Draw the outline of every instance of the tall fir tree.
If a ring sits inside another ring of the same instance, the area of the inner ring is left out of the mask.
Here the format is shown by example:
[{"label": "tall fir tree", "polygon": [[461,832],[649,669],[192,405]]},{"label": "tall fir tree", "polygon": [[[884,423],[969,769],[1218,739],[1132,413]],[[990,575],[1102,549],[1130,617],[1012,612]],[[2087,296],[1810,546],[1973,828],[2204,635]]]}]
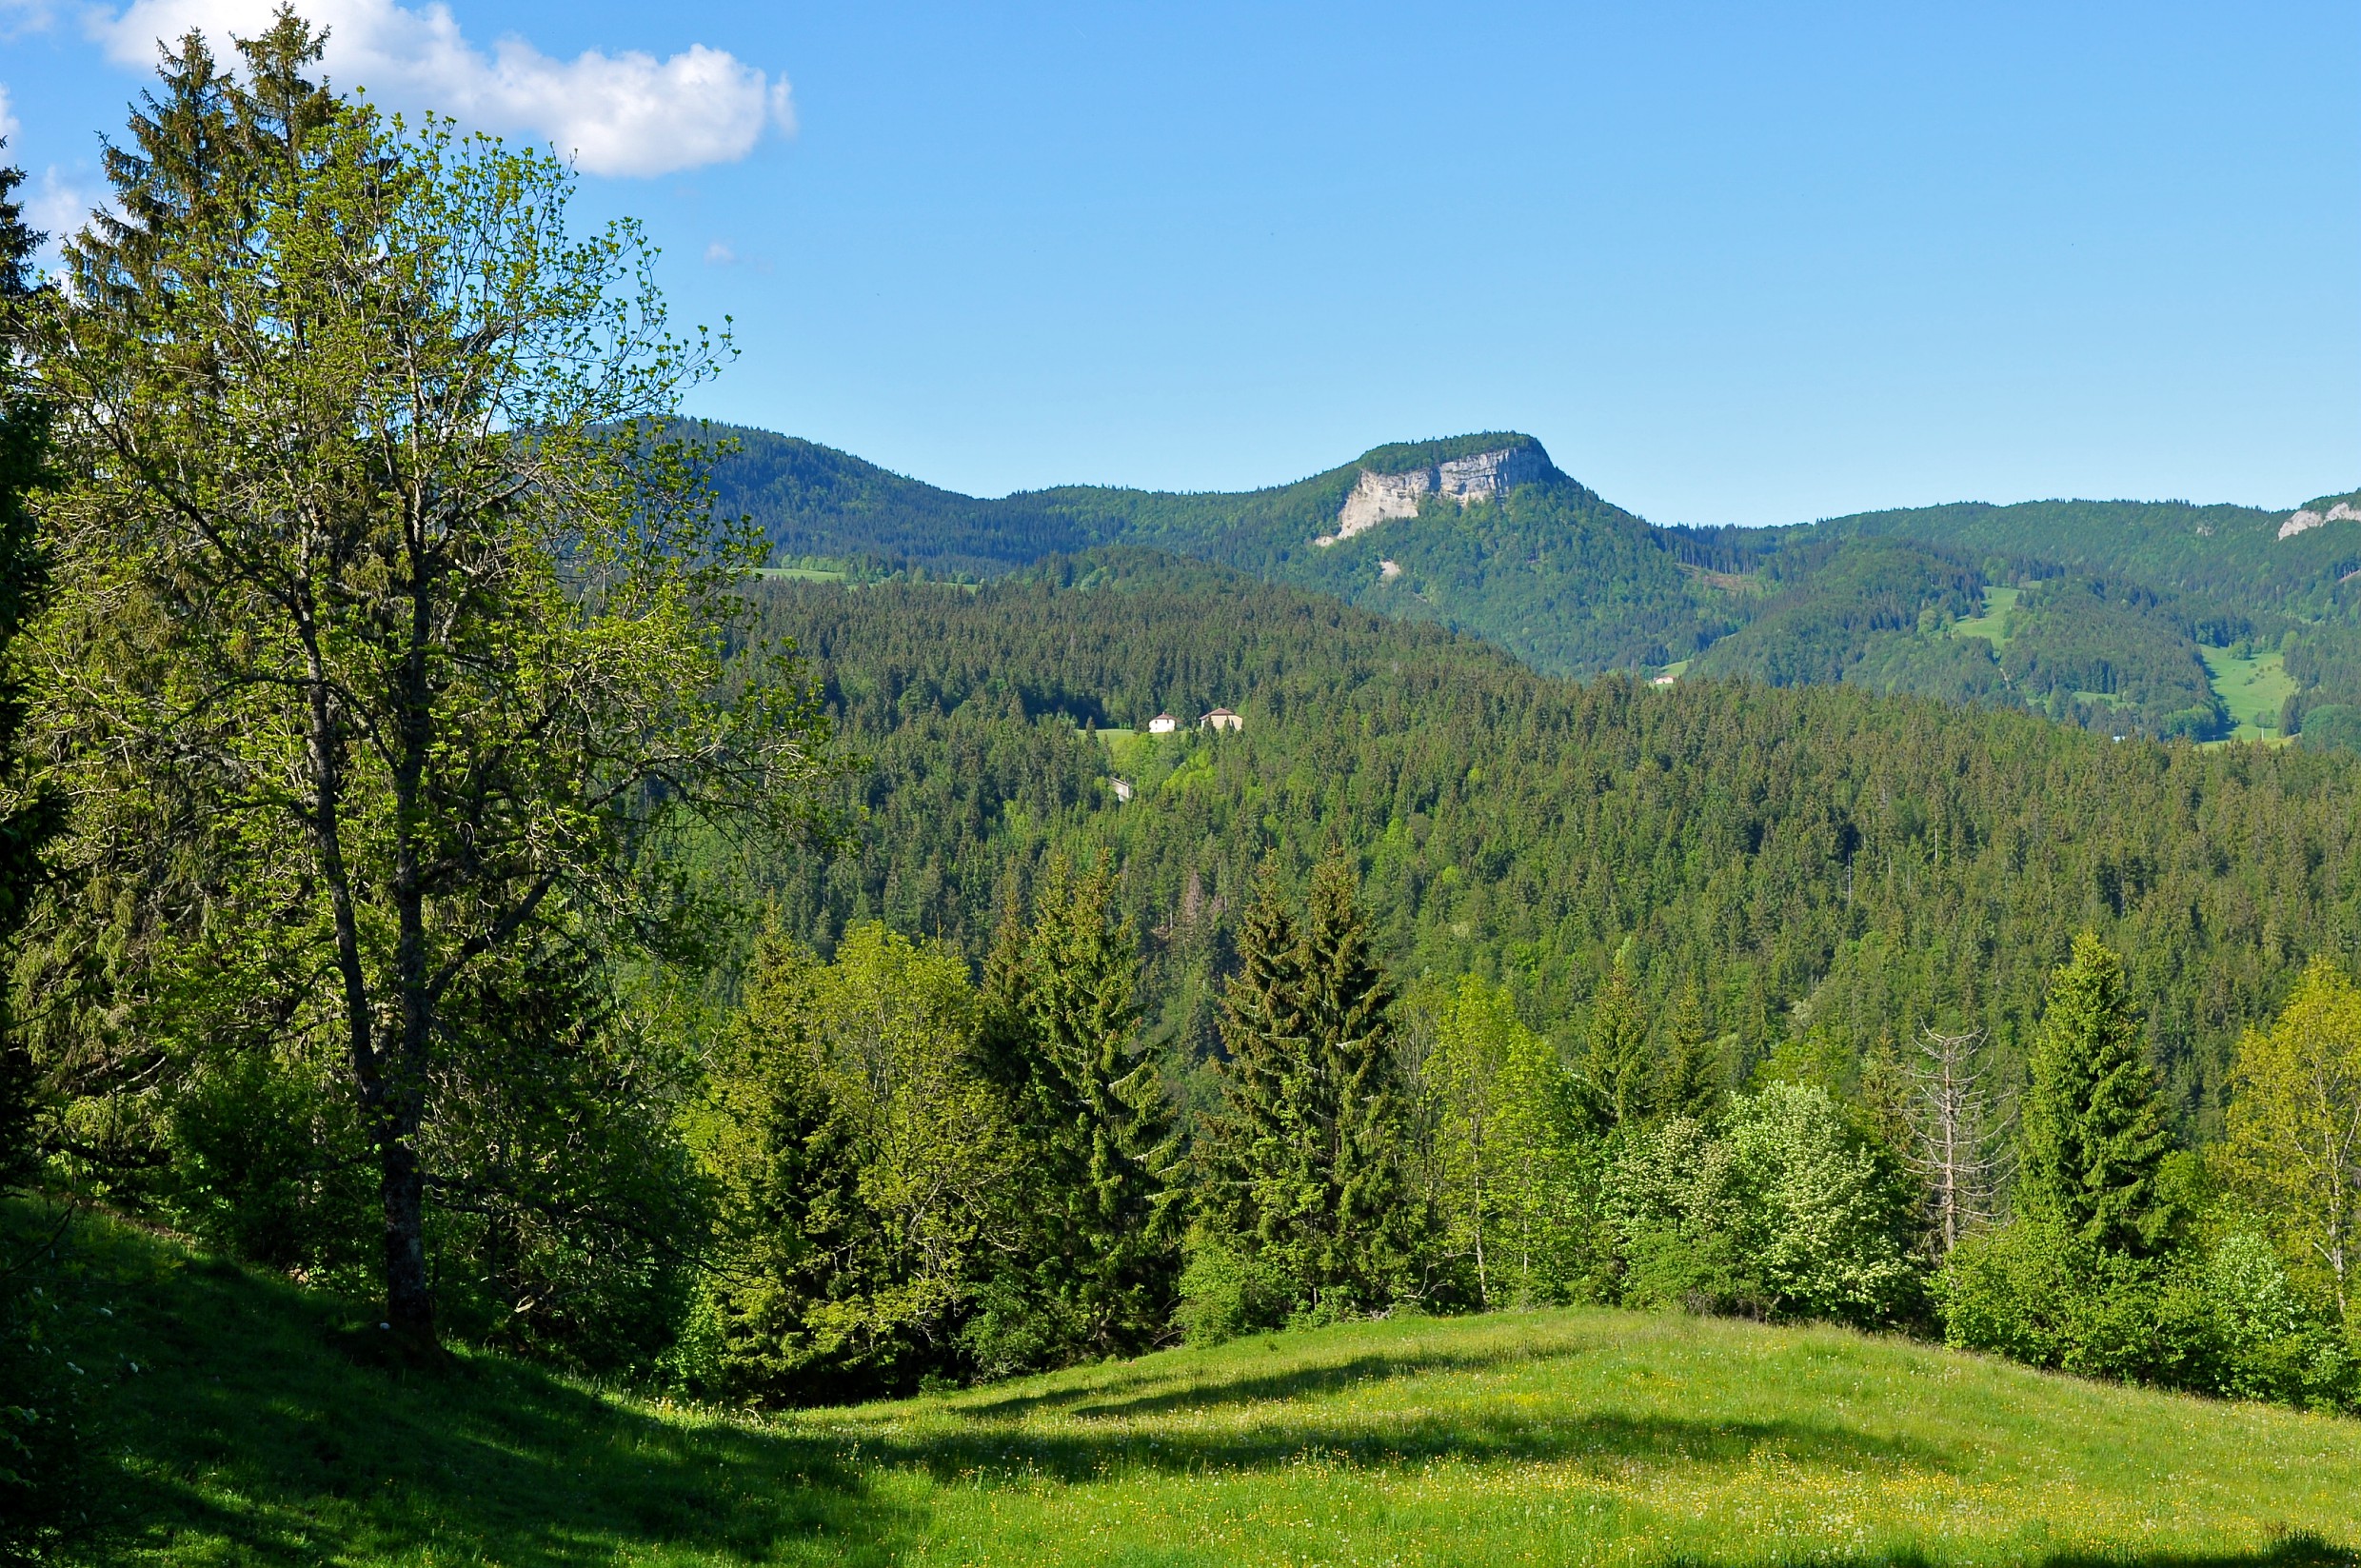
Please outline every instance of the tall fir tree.
[{"label": "tall fir tree", "polygon": [[1649,1053],[1648,1027],[1638,989],[1631,971],[1629,945],[1616,957],[1607,979],[1592,1002],[1588,1047],[1583,1069],[1584,1100],[1592,1121],[1600,1132],[1648,1120],[1657,1109],[1657,1067]]},{"label": "tall fir tree", "polygon": [[1408,1119],[1392,1013],[1396,990],[1375,954],[1347,862],[1333,854],[1315,872],[1307,917],[1299,924],[1267,871],[1240,926],[1240,971],[1226,987],[1221,1022],[1225,1104],[1207,1137],[1209,1172],[1200,1204],[1217,1230],[1287,1280],[1298,1311],[1348,1314],[1388,1301],[1410,1281],[1420,1226],[1405,1199],[1403,1169]]},{"label": "tall fir tree", "polygon": [[1321,1091],[1313,1103],[1327,1121],[1320,1129],[1331,1186],[1331,1211],[1319,1260],[1320,1279],[1343,1284],[1364,1305],[1388,1301],[1408,1280],[1419,1230],[1405,1202],[1404,1171],[1409,1107],[1402,1081],[1394,1016],[1397,989],[1376,955],[1367,923],[1358,904],[1355,870],[1342,853],[1330,853],[1314,873],[1304,937],[1306,1011]]},{"label": "tall fir tree", "polygon": [[2173,1215],[2157,1183],[2161,1165],[2173,1143],[2166,1111],[2131,1007],[2121,959],[2087,931],[2074,939],[2070,961],[2054,974],[2029,1062],[2030,1085],[2022,1116],[2022,1151],[2016,1206],[2028,1216],[2062,1225],[2093,1245],[2132,1256],[2151,1256],[2168,1243]]},{"label": "tall fir tree", "polygon": [[1670,1047],[1657,1099],[1661,1112],[1709,1122],[1717,1113],[1727,1093],[1727,1070],[1709,1023],[1699,987],[1693,980],[1684,990],[1673,1019]]},{"label": "tall fir tree", "polygon": [[[23,173],[0,166],[0,946],[13,944],[43,872],[42,850],[60,824],[60,802],[32,779],[23,733],[28,713],[24,679],[10,645],[44,601],[49,580],[32,502],[49,478],[49,415],[24,376],[27,319],[42,292],[33,259],[44,236],[30,228],[15,196]],[[48,1273],[37,1254],[15,1255],[0,1248],[0,1560],[45,1560],[88,1515],[80,1491],[88,1451],[71,1415],[74,1399],[52,1347],[40,1342],[41,1281]],[[28,1182],[40,1168],[33,1129],[38,1075],[11,1019],[0,1010],[0,1188]]]},{"label": "tall fir tree", "polygon": [[1028,1154],[1023,1221],[1031,1241],[1015,1283],[1017,1308],[1068,1327],[1036,1351],[1049,1359],[1136,1352],[1152,1344],[1169,1318],[1177,1266],[1177,1132],[1153,1059],[1139,1038],[1140,955],[1133,926],[1114,914],[1115,877],[1104,860],[1084,875],[1053,859],[1039,887],[1029,925],[1009,906],[987,965],[982,1050],[987,1073],[1008,1092]]},{"label": "tall fir tree", "polygon": [[1215,1236],[1259,1253],[1286,1240],[1287,1193],[1305,1179],[1309,1170],[1293,1108],[1300,1096],[1309,1050],[1299,923],[1282,895],[1275,871],[1267,865],[1258,878],[1252,901],[1240,914],[1236,941],[1240,968],[1224,984],[1219,1028],[1226,1057],[1219,1065],[1222,1104],[1205,1130],[1197,1152],[1202,1170],[1195,1187],[1200,1219]]}]

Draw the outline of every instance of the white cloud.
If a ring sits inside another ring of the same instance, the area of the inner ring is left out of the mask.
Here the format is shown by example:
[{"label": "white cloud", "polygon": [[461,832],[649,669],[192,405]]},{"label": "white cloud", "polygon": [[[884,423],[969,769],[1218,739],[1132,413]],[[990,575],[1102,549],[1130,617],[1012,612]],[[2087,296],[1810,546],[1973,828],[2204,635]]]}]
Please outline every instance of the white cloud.
[{"label": "white cloud", "polygon": [[46,30],[53,19],[53,8],[49,0],[0,0],[0,38],[13,37],[23,33],[40,32]]},{"label": "white cloud", "polygon": [[726,266],[734,264],[738,258],[733,248],[724,241],[714,240],[708,244],[704,253],[704,259],[708,266]]},{"label": "white cloud", "polygon": [[26,220],[30,227],[50,236],[45,250],[53,254],[61,241],[79,231],[90,219],[95,204],[90,192],[64,177],[53,165],[44,171],[37,185],[27,188],[24,201]]},{"label": "white cloud", "polygon": [[[436,0],[415,10],[388,0],[309,0],[305,13],[330,32],[324,68],[340,89],[365,88],[381,104],[439,111],[479,129],[544,136],[588,173],[655,175],[745,156],[768,127],[794,128],[789,84],[722,51],[699,44],[661,61],[641,51],[585,51],[568,62],[551,58],[513,33],[496,40],[488,53],[465,38],[447,6]],[[225,53],[231,34],[253,35],[267,29],[276,0],[136,0],[119,15],[96,14],[92,29],[111,57],[129,66],[151,67],[157,43],[198,28]]]},{"label": "white cloud", "polygon": [[0,139],[12,142],[21,129],[20,124],[12,112],[8,89],[5,85],[0,85]]}]

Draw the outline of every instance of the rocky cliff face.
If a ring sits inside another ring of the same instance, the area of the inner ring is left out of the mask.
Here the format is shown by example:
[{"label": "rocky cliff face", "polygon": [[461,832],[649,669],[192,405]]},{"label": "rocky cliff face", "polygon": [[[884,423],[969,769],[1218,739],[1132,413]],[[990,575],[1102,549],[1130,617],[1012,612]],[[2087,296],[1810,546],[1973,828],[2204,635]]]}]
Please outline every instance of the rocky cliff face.
[{"label": "rocky cliff face", "polygon": [[1391,519],[1415,516],[1421,498],[1434,493],[1456,499],[1462,507],[1478,501],[1492,501],[1515,486],[1541,479],[1550,470],[1547,457],[1537,446],[1478,453],[1396,475],[1363,472],[1339,512],[1337,531],[1312,541],[1324,548]]},{"label": "rocky cliff face", "polygon": [[2340,502],[2331,506],[2325,513],[2305,509],[2296,510],[2279,528],[2277,537],[2283,540],[2322,526],[2329,522],[2350,520],[2361,521],[2361,511],[2345,503]]}]

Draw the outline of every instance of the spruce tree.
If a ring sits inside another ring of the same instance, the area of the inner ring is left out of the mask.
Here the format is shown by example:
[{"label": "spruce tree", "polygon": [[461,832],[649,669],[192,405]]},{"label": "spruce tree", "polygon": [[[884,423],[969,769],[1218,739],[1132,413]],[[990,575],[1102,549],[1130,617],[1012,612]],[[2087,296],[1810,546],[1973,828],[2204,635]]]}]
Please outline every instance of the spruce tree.
[{"label": "spruce tree", "polygon": [[1657,1093],[1658,1107],[1664,1114],[1685,1116],[1700,1121],[1710,1121],[1718,1111],[1727,1089],[1726,1071],[1711,1032],[1698,985],[1693,980],[1683,993],[1673,1019],[1671,1047]]},{"label": "spruce tree", "polygon": [[1139,1041],[1139,953],[1133,927],[1113,916],[1114,876],[1104,861],[1083,876],[1053,859],[1038,893],[1029,928],[1008,908],[987,969],[982,1049],[987,1072],[1010,1095],[1027,1155],[1024,1223],[1033,1241],[1021,1287],[1053,1317],[1070,1324],[1076,1342],[1056,1349],[1125,1354],[1147,1347],[1168,1318],[1177,1259],[1172,1173],[1178,1141],[1154,1062]]},{"label": "spruce tree", "polygon": [[1594,999],[1583,1075],[1586,1105],[1592,1120],[1600,1132],[1648,1120],[1658,1106],[1655,1064],[1648,1052],[1647,1023],[1627,949],[1617,954],[1607,980]]},{"label": "spruce tree", "polygon": [[1400,1080],[1393,1018],[1394,987],[1375,955],[1348,863],[1333,855],[1315,871],[1308,916],[1299,926],[1267,873],[1240,928],[1241,972],[1231,980],[1223,1002],[1225,1107],[1210,1132],[1200,1211],[1225,1241],[1235,1243],[1289,1281],[1299,1311],[1347,1312],[1379,1304],[1400,1290],[1412,1266],[1416,1228],[1405,1202],[1403,1174],[1408,1109]]},{"label": "spruce tree", "polygon": [[2172,1142],[2164,1107],[2130,1005],[2121,960],[2087,931],[2074,940],[2070,962],[2055,972],[2029,1062],[2030,1085],[2022,1121],[2022,1159],[2016,1203],[2027,1216],[2061,1225],[2093,1245],[2132,1256],[2149,1256],[2166,1245],[2173,1214],[2158,1190],[2159,1170]]},{"label": "spruce tree", "polygon": [[1356,877],[1341,853],[1328,856],[1315,872],[1304,936],[1306,1017],[1317,1065],[1315,1111],[1325,1120],[1320,1131],[1329,1186],[1327,1228],[1318,1263],[1322,1288],[1341,1284],[1364,1306],[1388,1300],[1406,1280],[1415,1242],[1404,1201],[1403,1162],[1406,1153],[1408,1104],[1401,1082],[1393,1010],[1398,992],[1375,953],[1369,930],[1356,899]]},{"label": "spruce tree", "polygon": [[[0,166],[0,945],[13,941],[42,875],[41,850],[59,825],[60,803],[30,781],[22,732],[27,715],[25,685],[9,645],[43,602],[49,578],[31,502],[48,478],[49,416],[23,375],[26,321],[41,291],[31,264],[44,236],[29,228],[14,196],[22,171]],[[44,1560],[84,1513],[79,1489],[86,1451],[70,1416],[74,1396],[52,1351],[38,1341],[43,1270],[37,1256],[0,1252],[0,1560]],[[39,1166],[33,1135],[36,1074],[11,1020],[0,1009],[0,1188],[29,1181]]]},{"label": "spruce tree", "polygon": [[1255,1253],[1282,1245],[1288,1235],[1289,1194],[1301,1185],[1309,1170],[1295,1109],[1307,1066],[1308,1043],[1300,928],[1280,889],[1275,871],[1267,865],[1257,881],[1254,899],[1241,913],[1236,940],[1240,967],[1224,984],[1219,1028],[1227,1058],[1219,1065],[1223,1102],[1198,1152],[1204,1172],[1197,1184],[1196,1204],[1200,1220],[1214,1235]]}]

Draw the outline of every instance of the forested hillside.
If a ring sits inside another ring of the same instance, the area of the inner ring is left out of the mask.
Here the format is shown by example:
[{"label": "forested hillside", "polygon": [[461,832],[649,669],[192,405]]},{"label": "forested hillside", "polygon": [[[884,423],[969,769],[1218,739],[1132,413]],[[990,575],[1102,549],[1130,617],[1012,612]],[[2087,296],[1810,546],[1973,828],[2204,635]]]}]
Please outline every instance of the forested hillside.
[{"label": "forested hillside", "polygon": [[[2290,511],[2181,502],[2045,501],[2009,506],[1968,504],[1866,513],[1826,520],[1795,531],[1843,537],[1895,537],[1922,541],[1984,557],[2044,562],[2070,573],[2134,581],[2156,590],[2267,609],[2309,610],[2327,605],[2340,580],[2361,566],[2361,526],[2327,514],[2361,497],[2347,495],[2316,499]],[[2289,522],[2308,512],[2316,525],[2282,535]]]},{"label": "forested hillside", "polygon": [[[2323,498],[2287,514],[2242,506],[2079,501],[1921,507],[1771,529],[1655,527],[1557,471],[1530,436],[1498,432],[1374,448],[1352,463],[1295,484],[1246,493],[1175,494],[1078,486],[981,501],[917,484],[827,448],[758,431],[710,427],[741,444],[715,470],[724,506],[754,516],[783,559],[857,563],[870,575],[903,570],[988,578],[1057,553],[1109,544],[1141,544],[1227,565],[1401,619],[1431,621],[1490,640],[1545,674],[1657,671],[1743,675],[1774,685],[1848,682],[1876,690],[2028,709],[2105,734],[2217,740],[2235,735],[2349,748],[2361,741],[2361,682],[2346,654],[2361,598],[2344,580],[2361,568],[2361,516],[2347,497]],[[1538,477],[1469,502],[1429,492],[1406,514],[1339,538],[1338,517],[1364,477],[1408,474],[1483,452],[1532,454]],[[2217,692],[2207,661],[2225,656],[2264,665],[2265,686]]]},{"label": "forested hillside", "polygon": [[[2350,955],[2361,940],[2361,771],[2337,757],[2121,743],[2008,711],[1874,699],[1856,689],[1709,683],[1658,688],[1614,678],[1580,685],[1539,678],[1487,645],[1200,567],[1118,552],[965,592],[904,586],[766,587],[763,618],[810,654],[847,738],[877,762],[854,793],[868,817],[853,847],[780,867],[775,893],[789,927],[825,946],[847,923],[873,916],[983,953],[1003,878],[1053,848],[1120,857],[1121,900],[1150,942],[1156,1031],[1193,1060],[1210,1049],[1214,988],[1244,888],[1266,855],[1300,872],[1332,841],[1366,858],[1368,898],[1385,951],[1410,975],[1495,975],[1571,1046],[1617,952],[1630,958],[1659,1032],[1693,981],[1737,1072],[1795,1036],[1825,1043],[1851,1061],[1932,1023],[1988,1029],[2003,1054],[2016,1051],[2049,971],[2086,924],[2126,950],[2185,1127],[2214,1124],[2230,1042],[2273,1005],[2301,954]],[[1120,737],[1162,709],[1190,718],[1220,704],[1246,716],[1241,734]]]}]

